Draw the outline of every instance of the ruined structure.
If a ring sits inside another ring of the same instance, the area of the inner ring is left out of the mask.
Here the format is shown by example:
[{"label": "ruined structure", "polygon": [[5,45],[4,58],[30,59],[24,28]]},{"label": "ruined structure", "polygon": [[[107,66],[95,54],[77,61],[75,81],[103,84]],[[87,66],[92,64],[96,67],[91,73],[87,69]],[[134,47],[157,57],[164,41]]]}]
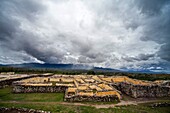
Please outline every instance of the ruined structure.
[{"label": "ruined structure", "polygon": [[129,78],[125,76],[113,76],[95,75],[97,76],[91,75],[52,75],[54,76],[46,77],[36,77],[22,80],[15,82],[13,82],[13,92],[16,93],[32,93],[37,92],[41,93],[50,92],[65,92],[65,96],[64,100],[67,101],[93,101],[97,102],[101,101],[106,102],[112,101],[119,100],[122,98],[122,93],[123,93],[135,98],[146,97],[163,97],[170,96],[170,81],[153,81],[155,82],[147,81],[137,80]]},{"label": "ruined structure", "polygon": [[170,96],[170,81],[167,80],[163,81],[156,81],[152,82],[150,81],[146,81],[131,79],[127,77],[119,77],[111,79],[113,80],[113,84],[112,85],[114,86],[123,93],[124,93],[132,97],[137,98],[149,97],[153,98],[158,97],[166,97]]},{"label": "ruined structure", "polygon": [[29,78],[38,77],[45,77],[52,76],[52,74],[51,73],[41,74],[16,74],[13,72],[9,72],[5,73],[7,72],[3,72],[1,73],[0,74],[0,88],[3,88],[10,85],[15,81],[17,81]]}]

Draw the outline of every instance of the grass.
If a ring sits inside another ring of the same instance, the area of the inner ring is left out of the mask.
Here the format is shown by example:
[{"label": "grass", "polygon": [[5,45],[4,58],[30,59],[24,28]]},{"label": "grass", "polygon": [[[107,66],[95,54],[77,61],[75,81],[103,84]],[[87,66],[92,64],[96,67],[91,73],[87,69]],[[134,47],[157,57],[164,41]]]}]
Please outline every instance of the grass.
[{"label": "grass", "polygon": [[[50,111],[53,113],[95,113],[93,112],[100,113],[170,113],[170,108],[168,107],[159,107],[153,108],[149,105],[153,103],[141,104],[140,104],[136,106],[132,105],[128,106],[124,106],[111,108],[102,108],[98,109],[94,107],[86,106],[65,105],[53,103],[54,102],[62,102],[64,97],[64,93],[35,93],[19,94],[15,94],[11,93],[11,89],[9,86],[8,88],[0,89],[0,107],[8,107],[25,108],[41,110]],[[106,104],[104,103],[100,103],[96,102],[89,103],[89,102],[86,104]],[[170,102],[170,100],[165,100],[161,102]],[[10,102],[12,101],[17,101],[15,102]],[[35,103],[38,102],[40,103]]]},{"label": "grass", "polygon": [[[64,93],[21,93],[19,94],[11,93],[12,88],[11,87],[7,87],[3,89],[0,89],[0,101],[20,101],[35,102],[63,102],[64,100]],[[80,103],[89,104],[115,104],[119,102],[115,100],[114,102],[82,102]]]},{"label": "grass", "polygon": [[170,109],[167,107],[162,107],[152,108],[148,106],[143,105],[133,106],[134,105],[128,106],[119,107],[111,108],[103,108],[97,109],[93,107],[81,106],[62,105],[56,104],[41,103],[37,104],[32,104],[24,103],[26,104],[17,103],[19,104],[13,103],[1,103],[0,101],[0,107],[11,107],[22,108],[37,109],[37,110],[39,109],[47,111],[51,111],[53,113],[92,113],[96,112],[97,113],[170,113]]},{"label": "grass", "polygon": [[11,93],[11,89],[12,90],[10,87],[6,87],[8,88],[0,89],[0,100],[3,101],[22,101],[37,102],[62,102],[64,98],[64,93],[27,93],[17,94]]}]

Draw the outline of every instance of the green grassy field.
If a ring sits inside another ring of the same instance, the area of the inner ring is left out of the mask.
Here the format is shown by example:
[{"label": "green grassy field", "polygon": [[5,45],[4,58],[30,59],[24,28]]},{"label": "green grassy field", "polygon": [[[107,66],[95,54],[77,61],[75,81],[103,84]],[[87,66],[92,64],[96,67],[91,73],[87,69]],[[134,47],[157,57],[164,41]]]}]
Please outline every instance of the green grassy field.
[{"label": "green grassy field", "polygon": [[0,89],[0,101],[23,101],[38,102],[62,102],[64,98],[64,93],[27,93],[17,94],[11,93],[12,88],[8,87],[9,88]]},{"label": "green grassy field", "polygon": [[[67,105],[59,104],[63,102],[64,94],[65,93],[37,93],[19,94],[15,94],[11,93],[11,89],[9,86],[8,88],[0,89],[0,107],[12,107],[23,108],[38,109],[47,111],[51,111],[53,113],[94,113],[94,112],[99,113],[170,113],[170,108],[168,107],[160,107],[154,108],[150,107],[150,103],[145,104],[125,106],[110,108],[102,108],[98,109],[94,107],[86,106],[78,106],[70,104],[71,105]],[[167,102],[170,102],[170,100],[167,100]]]}]

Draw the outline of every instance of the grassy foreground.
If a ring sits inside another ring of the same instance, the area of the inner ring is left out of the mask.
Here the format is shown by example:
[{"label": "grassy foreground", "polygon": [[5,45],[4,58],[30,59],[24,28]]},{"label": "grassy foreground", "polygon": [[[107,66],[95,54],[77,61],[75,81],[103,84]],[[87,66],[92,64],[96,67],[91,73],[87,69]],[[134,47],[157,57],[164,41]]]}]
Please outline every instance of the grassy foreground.
[{"label": "grassy foreground", "polygon": [[95,107],[79,106],[64,105],[54,104],[43,103],[35,104],[24,104],[18,103],[20,104],[12,103],[6,103],[0,102],[0,107],[11,107],[22,108],[39,109],[47,111],[51,111],[53,113],[170,113],[170,109],[167,107],[152,108],[144,105],[139,105],[135,106],[131,105],[132,106],[127,106],[111,108],[104,108],[96,109]]},{"label": "grassy foreground", "polygon": [[[170,113],[170,108],[168,107],[159,107],[153,108],[149,106],[151,104],[142,104],[134,106],[135,105],[117,107],[111,108],[102,108],[98,109],[94,107],[86,106],[65,105],[59,103],[61,103],[63,101],[64,95],[63,93],[38,93],[20,94],[15,94],[11,93],[11,88],[3,88],[5,89],[0,89],[0,107],[12,107],[23,108],[38,109],[47,111],[51,111],[53,113],[59,113],[57,112],[64,113],[105,113]],[[168,102],[170,101],[168,100],[167,100]]]},{"label": "grassy foreground", "polygon": [[0,89],[0,101],[22,101],[37,102],[62,102],[64,98],[64,93],[27,93],[17,94],[11,93],[12,88],[8,87],[9,88]]}]

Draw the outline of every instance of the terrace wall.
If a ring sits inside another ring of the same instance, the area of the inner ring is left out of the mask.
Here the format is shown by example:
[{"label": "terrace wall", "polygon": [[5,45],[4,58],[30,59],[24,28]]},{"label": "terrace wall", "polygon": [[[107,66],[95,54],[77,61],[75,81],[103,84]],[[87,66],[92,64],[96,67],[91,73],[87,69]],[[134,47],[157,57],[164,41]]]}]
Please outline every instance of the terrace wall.
[{"label": "terrace wall", "polygon": [[32,78],[34,76],[26,76],[28,77],[17,78],[4,80],[0,81],[0,88],[3,88],[7,86],[12,85],[13,82],[15,81],[24,80],[22,79]]},{"label": "terrace wall", "polygon": [[46,93],[61,92],[65,92],[65,90],[69,87],[63,86],[30,86],[18,85],[14,85],[13,88],[13,93]]},{"label": "terrace wall", "polygon": [[123,93],[124,93],[130,96],[135,98],[146,97],[154,97],[152,98],[159,97],[166,97],[170,96],[170,86],[154,85],[156,84],[152,85],[136,85],[129,83],[125,82],[121,82],[121,83],[114,84],[113,86],[114,86]]}]

